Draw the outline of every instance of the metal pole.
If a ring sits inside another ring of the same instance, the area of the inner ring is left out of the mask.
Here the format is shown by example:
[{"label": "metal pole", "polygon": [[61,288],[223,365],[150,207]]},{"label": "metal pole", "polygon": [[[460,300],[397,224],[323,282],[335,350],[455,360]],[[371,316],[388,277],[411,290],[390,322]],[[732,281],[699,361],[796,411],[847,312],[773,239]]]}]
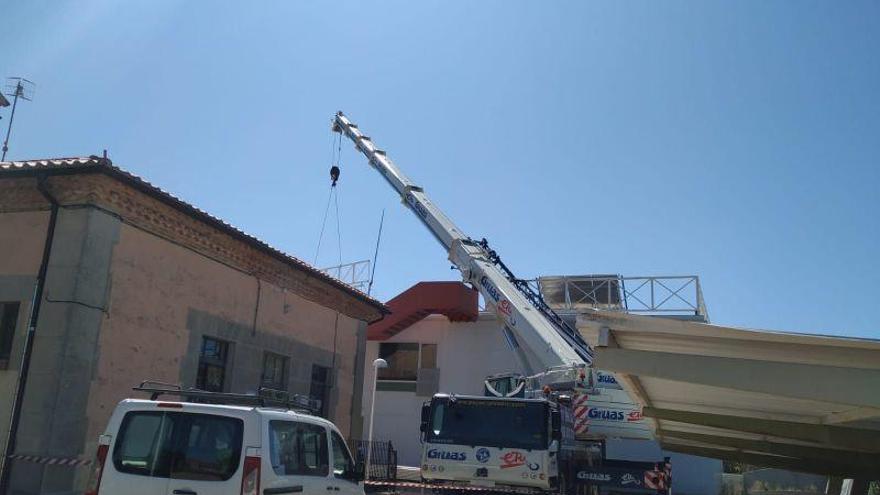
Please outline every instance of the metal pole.
[{"label": "metal pole", "polygon": [[21,413],[34,343],[35,331],[38,323],[48,267],[54,241],[59,205],[55,198],[45,189],[45,176],[38,179],[37,188],[51,205],[50,214],[41,262],[33,294],[22,356],[17,379],[16,390],[12,405],[12,410],[5,448],[0,465],[0,495],[9,493],[11,466],[10,458],[15,452],[18,429],[21,417]]},{"label": "metal pole", "polygon": [[365,469],[365,479],[369,480],[371,464],[372,442],[373,423],[375,404],[377,377],[377,370],[374,366],[374,374],[372,388],[370,418],[368,431],[367,448],[367,453]]},{"label": "metal pole", "polygon": [[18,100],[23,91],[23,86],[21,85],[21,81],[18,81],[16,88],[11,112],[8,126],[7,131],[2,150],[2,158],[0,158],[0,161],[5,161],[6,156],[8,149],[8,143],[14,118],[14,116]]}]

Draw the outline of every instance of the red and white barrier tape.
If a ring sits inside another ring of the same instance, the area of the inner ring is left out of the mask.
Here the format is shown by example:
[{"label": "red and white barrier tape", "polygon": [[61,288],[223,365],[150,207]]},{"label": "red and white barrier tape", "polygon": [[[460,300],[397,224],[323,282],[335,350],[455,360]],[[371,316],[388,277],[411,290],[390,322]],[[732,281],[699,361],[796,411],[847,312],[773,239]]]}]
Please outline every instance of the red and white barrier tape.
[{"label": "red and white barrier tape", "polygon": [[10,455],[8,459],[40,464],[76,467],[90,465],[92,460],[87,460],[75,458],[55,457],[24,455]]},{"label": "red and white barrier tape", "polygon": [[364,482],[365,485],[376,486],[385,486],[398,488],[437,489],[441,490],[446,489],[453,491],[495,492],[528,494],[536,492],[535,490],[525,489],[520,489],[512,487],[490,487],[459,485],[447,485],[412,482],[386,481],[377,481],[369,480]]}]

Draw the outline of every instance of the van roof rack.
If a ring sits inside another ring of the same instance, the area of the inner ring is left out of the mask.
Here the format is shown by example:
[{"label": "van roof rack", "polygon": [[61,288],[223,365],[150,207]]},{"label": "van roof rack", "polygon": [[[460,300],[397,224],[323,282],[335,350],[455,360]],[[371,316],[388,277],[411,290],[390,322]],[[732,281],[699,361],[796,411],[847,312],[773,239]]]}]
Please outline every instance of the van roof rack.
[{"label": "van roof rack", "polygon": [[259,388],[256,394],[212,392],[194,388],[185,388],[179,384],[173,384],[157,381],[144,381],[132,390],[150,393],[150,400],[158,400],[162,395],[178,396],[192,402],[234,405],[246,405],[282,408],[315,414],[321,410],[321,401],[299,394],[292,394],[286,391],[263,387]]}]

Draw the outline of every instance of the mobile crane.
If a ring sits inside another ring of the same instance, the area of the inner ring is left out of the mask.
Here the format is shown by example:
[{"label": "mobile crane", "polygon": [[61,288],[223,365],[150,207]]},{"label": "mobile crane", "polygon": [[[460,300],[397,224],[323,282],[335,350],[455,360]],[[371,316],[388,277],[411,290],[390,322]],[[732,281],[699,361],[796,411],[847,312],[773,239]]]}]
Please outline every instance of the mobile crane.
[{"label": "mobile crane", "polygon": [[597,386],[592,368],[592,350],[582,337],[546,304],[541,295],[512,273],[485,239],[477,241],[466,235],[429,199],[424,190],[407,177],[381,149],[342,113],[338,112],[333,119],[332,130],[346,136],[401,197],[402,201],[428,229],[448,253],[448,258],[461,273],[464,281],[476,288],[501,323],[505,339],[523,370],[485,378],[485,397],[438,394],[423,406],[421,425],[423,447],[421,477],[432,482],[464,482],[473,485],[565,493],[579,465],[593,462],[589,454],[577,443],[575,421],[587,421],[587,406],[572,407],[572,397],[586,398]]},{"label": "mobile crane", "polygon": [[[502,323],[505,339],[519,360],[524,376],[521,382],[513,384],[513,391],[524,386],[526,396],[534,396],[547,387],[564,390],[583,385],[589,378],[588,368],[592,362],[592,350],[576,330],[572,328],[547,305],[541,296],[524,281],[516,277],[484,239],[477,241],[462,232],[428,197],[424,190],[407,177],[380,148],[340,111],[333,120],[333,129],[352,140],[357,150],[364,154],[371,164],[400,195],[403,202],[428,229],[448,253],[448,258],[461,273],[463,280],[477,289]],[[516,374],[491,377],[486,382],[488,391],[512,388],[507,385]]]}]

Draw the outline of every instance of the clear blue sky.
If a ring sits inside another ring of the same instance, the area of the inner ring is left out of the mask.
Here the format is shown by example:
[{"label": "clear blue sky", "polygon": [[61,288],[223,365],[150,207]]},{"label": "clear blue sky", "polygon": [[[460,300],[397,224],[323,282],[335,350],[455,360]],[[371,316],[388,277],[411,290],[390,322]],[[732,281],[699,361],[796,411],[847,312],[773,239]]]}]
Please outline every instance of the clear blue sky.
[{"label": "clear blue sky", "polygon": [[[10,153],[12,159],[94,154],[106,147],[115,163],[294,255],[312,262],[327,194],[330,144],[329,120],[336,109],[345,111],[473,237],[488,237],[520,276],[592,273],[700,275],[713,322],[747,327],[880,337],[878,242],[880,238],[880,3],[875,1],[619,2],[251,2],[19,2],[0,5],[0,76],[22,75],[38,83],[35,101],[20,107]],[[420,280],[455,279],[443,252],[375,172],[345,144],[340,190],[344,260],[370,258],[381,209],[388,208],[374,294],[385,300]],[[318,264],[334,264],[337,254],[332,222]]]}]

